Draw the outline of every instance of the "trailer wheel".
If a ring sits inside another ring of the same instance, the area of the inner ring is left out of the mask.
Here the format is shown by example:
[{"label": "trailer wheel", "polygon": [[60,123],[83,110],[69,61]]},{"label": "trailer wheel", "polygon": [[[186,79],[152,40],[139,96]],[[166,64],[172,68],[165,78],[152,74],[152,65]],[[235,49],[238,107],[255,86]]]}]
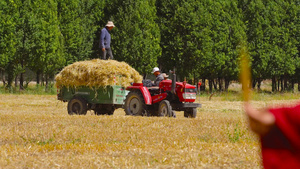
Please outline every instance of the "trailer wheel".
[{"label": "trailer wheel", "polygon": [[126,96],[125,103],[124,107],[126,115],[141,116],[143,116],[145,113],[145,104],[144,99],[142,95],[139,91],[132,91]]},{"label": "trailer wheel", "polygon": [[158,112],[159,116],[164,117],[172,117],[173,115],[172,107],[171,106],[169,101],[168,100],[165,100],[161,101],[159,105]]},{"label": "trailer wheel", "polygon": [[196,118],[197,112],[197,108],[191,108],[184,111],[184,117],[191,118]]},{"label": "trailer wheel", "polygon": [[75,97],[71,99],[68,103],[67,110],[68,108],[68,114],[71,115],[77,114],[78,115],[86,115],[87,111],[87,103],[83,98],[79,97]]}]

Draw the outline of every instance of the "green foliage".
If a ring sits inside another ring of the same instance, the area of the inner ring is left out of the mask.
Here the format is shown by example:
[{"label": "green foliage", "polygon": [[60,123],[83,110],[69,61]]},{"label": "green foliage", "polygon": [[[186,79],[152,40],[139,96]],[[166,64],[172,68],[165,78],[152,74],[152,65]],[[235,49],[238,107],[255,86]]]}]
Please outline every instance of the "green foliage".
[{"label": "green foliage", "polygon": [[250,2],[247,9],[244,14],[247,25],[247,34],[249,42],[250,55],[252,58],[252,65],[253,77],[263,79],[274,77],[279,77],[283,75],[290,75],[294,74],[297,65],[299,61],[297,45],[299,47],[299,40],[297,40],[297,32],[295,28],[299,23],[297,23],[297,17],[299,17],[299,5],[297,6],[295,1],[265,1],[258,0]]},{"label": "green foliage", "polygon": [[35,9],[33,12],[32,25],[32,29],[34,32],[30,40],[31,42],[29,68],[37,72],[42,72],[49,76],[53,76],[59,68],[63,67],[66,59],[62,55],[62,51],[60,43],[60,39],[61,33],[59,29],[59,25],[57,17],[57,3],[49,0],[49,3],[44,3],[36,1],[32,4]]},{"label": "green foliage", "polygon": [[1,1],[0,14],[1,21],[0,32],[0,69],[4,70],[8,78],[8,88],[12,82],[20,73],[20,89],[23,82],[23,74],[26,68],[28,68],[40,74],[44,74],[47,83],[48,79],[53,77],[62,67],[75,61],[87,59],[91,56],[93,43],[93,38],[98,26],[97,23],[102,13],[102,9],[104,5],[103,1],[83,1],[71,0],[67,1],[51,0],[46,2],[39,0],[35,1],[27,0],[23,0],[9,1]]},{"label": "green foliage", "polygon": [[292,87],[295,82],[300,82],[300,7],[299,0],[280,0],[274,1],[252,0],[206,0],[202,1],[184,0],[159,0],[136,1],[132,0],[50,0],[46,2],[41,0],[1,0],[0,5],[0,71],[5,73],[9,89],[17,76],[20,82],[20,89],[24,79],[23,74],[29,69],[44,77],[47,83],[60,70],[65,66],[74,62],[99,57],[99,40],[100,32],[108,20],[113,20],[116,26],[112,31],[112,48],[115,58],[120,61],[124,61],[128,63],[144,75],[149,74],[153,66],[159,66],[164,73],[176,66],[180,81],[186,76],[190,81],[198,79],[209,79],[211,89],[212,82],[217,80],[221,91],[221,82],[225,80],[225,89],[231,80],[237,80],[239,72],[238,59],[241,44],[245,44],[248,48],[251,59],[252,71],[254,82],[272,78],[274,82],[284,81],[285,87],[289,80]]},{"label": "green foliage", "polygon": [[169,69],[176,65],[178,71],[177,73],[183,77],[189,77],[189,74],[211,79],[221,77],[231,80],[237,79],[238,70],[237,61],[239,43],[246,39],[245,28],[244,24],[242,21],[242,14],[237,6],[237,1],[191,1],[188,0],[181,2],[180,7],[176,1],[161,1],[157,3],[158,13],[161,16],[159,20],[160,26],[162,30],[162,36],[161,45],[164,53],[160,59],[160,64]]},{"label": "green foliage", "polygon": [[17,94],[34,95],[56,95],[57,93],[57,89],[53,83],[51,83],[47,89],[46,91],[45,86],[41,85],[33,85],[29,84],[29,86],[24,89],[26,90],[19,90],[18,88],[14,87],[7,88],[3,86],[0,86],[0,94]]},{"label": "green foliage", "polygon": [[63,53],[65,56],[66,61],[65,65],[70,64],[76,61],[85,60],[91,57],[94,41],[94,37],[98,27],[99,27],[98,23],[101,18],[100,18],[103,14],[104,0],[91,0],[87,1],[75,0],[57,0],[57,7],[59,27],[62,35]]},{"label": "green foliage", "polygon": [[16,27],[15,19],[18,17],[16,12],[15,11],[15,4],[11,2],[3,1],[1,1],[0,4],[0,69],[2,69],[2,70],[6,68],[8,63],[12,60],[12,56],[14,56],[16,52],[16,47],[15,49],[16,41],[16,35],[14,34]]},{"label": "green foliage", "polygon": [[125,1],[113,1],[107,5],[112,7],[106,15],[109,15],[111,20],[113,20],[116,26],[112,31],[112,47],[115,58],[118,60],[124,61],[128,63],[138,71],[143,74],[150,73],[153,67],[157,66],[157,57],[161,55],[161,49],[159,45],[160,41],[160,31],[158,26],[156,22],[155,22],[157,18],[156,13],[155,2],[154,0],[144,1],[139,1],[127,0]]}]

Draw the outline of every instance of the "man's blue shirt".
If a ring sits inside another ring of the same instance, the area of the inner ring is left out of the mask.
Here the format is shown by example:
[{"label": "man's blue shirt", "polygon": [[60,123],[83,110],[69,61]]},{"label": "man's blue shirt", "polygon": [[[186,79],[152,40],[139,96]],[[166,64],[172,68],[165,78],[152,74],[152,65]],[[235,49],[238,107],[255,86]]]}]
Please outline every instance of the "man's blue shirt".
[{"label": "man's blue shirt", "polygon": [[111,36],[107,28],[106,27],[101,30],[100,43],[100,48],[110,48],[111,38]]}]

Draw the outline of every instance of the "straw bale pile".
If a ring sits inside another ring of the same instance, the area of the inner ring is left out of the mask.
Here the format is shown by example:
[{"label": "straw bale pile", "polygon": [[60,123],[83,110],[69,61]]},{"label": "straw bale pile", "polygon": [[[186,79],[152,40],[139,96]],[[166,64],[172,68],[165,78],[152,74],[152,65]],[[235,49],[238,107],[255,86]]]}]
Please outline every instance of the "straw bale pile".
[{"label": "straw bale pile", "polygon": [[120,62],[113,60],[105,60],[95,59],[93,60],[76,62],[72,64],[65,67],[60,73],[56,75],[55,80],[56,78],[56,85],[62,87],[62,86],[71,87],[85,86],[94,87],[105,87],[109,85],[119,85],[125,87],[129,86],[131,82],[138,83],[142,83],[142,76],[133,68],[124,62]]}]

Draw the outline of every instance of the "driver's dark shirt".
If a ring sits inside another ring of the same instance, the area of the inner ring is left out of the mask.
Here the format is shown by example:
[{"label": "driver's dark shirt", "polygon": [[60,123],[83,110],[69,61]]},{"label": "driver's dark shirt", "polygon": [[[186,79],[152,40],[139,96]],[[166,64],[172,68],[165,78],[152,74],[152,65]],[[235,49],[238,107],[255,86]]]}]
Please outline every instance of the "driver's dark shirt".
[{"label": "driver's dark shirt", "polygon": [[159,84],[163,79],[164,81],[164,76],[163,78],[162,74],[160,74],[156,77],[156,81],[155,79],[153,86],[159,86]]}]

